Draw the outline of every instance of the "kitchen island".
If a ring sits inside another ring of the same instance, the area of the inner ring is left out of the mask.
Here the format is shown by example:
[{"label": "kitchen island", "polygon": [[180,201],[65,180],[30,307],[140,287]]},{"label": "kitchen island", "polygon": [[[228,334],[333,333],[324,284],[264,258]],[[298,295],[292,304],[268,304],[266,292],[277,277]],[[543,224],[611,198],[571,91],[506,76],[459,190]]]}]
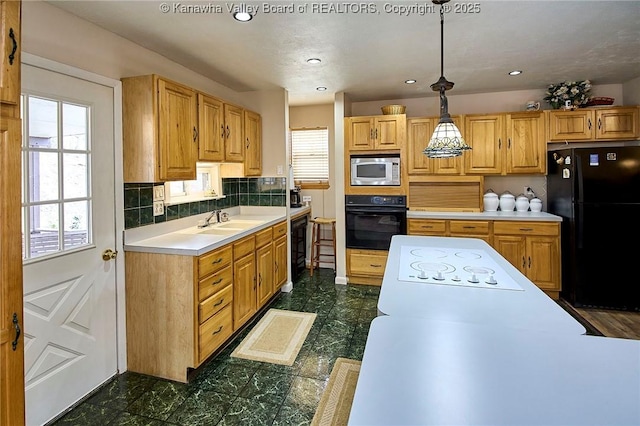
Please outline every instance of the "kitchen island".
[{"label": "kitchen island", "polygon": [[[406,236],[396,235],[392,240],[377,308],[380,314],[393,316],[397,315],[458,322],[491,325],[527,330],[532,330],[577,335],[586,333],[585,328],[572,317],[483,240],[472,238]],[[498,284],[485,284],[490,274],[497,280]],[[479,283],[467,282],[474,273]],[[432,279],[441,272],[443,280]],[[512,288],[501,288],[501,281],[506,284]],[[428,278],[419,278],[423,270]],[[453,280],[457,274],[459,279],[457,283]]]},{"label": "kitchen island", "polygon": [[640,425],[640,341],[571,334],[548,333],[482,324],[475,324],[395,316],[383,316],[373,320],[368,336],[348,425],[352,426],[451,425],[559,425]]}]

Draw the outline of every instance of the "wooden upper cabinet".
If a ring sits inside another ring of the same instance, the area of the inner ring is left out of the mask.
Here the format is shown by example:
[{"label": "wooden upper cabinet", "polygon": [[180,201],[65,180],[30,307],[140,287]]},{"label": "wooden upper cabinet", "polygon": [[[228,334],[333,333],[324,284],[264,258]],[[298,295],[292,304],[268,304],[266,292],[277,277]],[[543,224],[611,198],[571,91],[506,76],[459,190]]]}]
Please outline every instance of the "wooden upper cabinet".
[{"label": "wooden upper cabinet", "polygon": [[492,115],[469,115],[465,116],[465,128],[464,137],[467,143],[472,149],[463,153],[465,173],[472,174],[502,174],[503,166],[502,154],[506,144],[504,132],[504,115],[500,114],[494,114]]},{"label": "wooden upper cabinet", "polygon": [[14,106],[16,108],[9,108],[5,105],[2,106],[2,116],[8,116],[19,117],[19,104],[21,89],[20,71],[21,51],[21,1],[8,1],[2,0],[0,3],[0,26],[2,29],[2,34],[0,37],[0,50],[2,53],[0,60],[0,103]]},{"label": "wooden upper cabinet", "polygon": [[638,107],[608,107],[606,108],[588,108],[571,111],[560,111],[554,110],[549,112],[549,135],[548,140],[552,142],[600,140],[615,140],[634,139],[640,135]]},{"label": "wooden upper cabinet", "polygon": [[639,123],[639,107],[624,107],[613,109],[596,109],[595,112],[596,117],[595,122],[596,139],[632,139],[640,136]]},{"label": "wooden upper cabinet", "polygon": [[406,117],[404,114],[401,115],[364,116],[360,117],[349,117],[345,118],[345,130],[348,143],[347,146],[350,151],[365,150],[394,150],[399,149],[404,145],[404,141],[406,137]]},{"label": "wooden upper cabinet", "polygon": [[507,147],[506,152],[505,172],[508,174],[546,174],[546,168],[545,118],[543,112],[527,112],[523,113],[506,114]]},{"label": "wooden upper cabinet", "polygon": [[261,176],[262,172],[262,148],[262,123],[260,115],[252,111],[244,110],[244,132],[245,142],[244,165],[244,172],[245,176]]},{"label": "wooden upper cabinet", "polygon": [[594,111],[587,109],[580,109],[572,111],[558,111],[554,110],[549,112],[549,141],[561,141],[588,140],[594,138]]},{"label": "wooden upper cabinet", "polygon": [[191,180],[196,178],[196,164],[198,151],[197,95],[191,88],[158,78],[159,123],[160,179],[165,180]]},{"label": "wooden upper cabinet", "polygon": [[225,142],[225,161],[234,162],[244,162],[244,152],[245,148],[243,132],[244,132],[244,112],[243,108],[230,104],[224,103],[224,110]]},{"label": "wooden upper cabinet", "polygon": [[196,92],[188,87],[153,75],[122,78],[123,88],[123,173],[125,182],[156,182],[176,180],[191,180],[196,178],[196,163],[198,156],[198,116]]},{"label": "wooden upper cabinet", "polygon": [[206,161],[220,162],[224,161],[224,136],[225,132],[224,127],[223,104],[221,100],[215,98],[201,93],[198,93],[198,115],[199,147],[199,160]]},{"label": "wooden upper cabinet", "polygon": [[[407,120],[407,127],[408,171],[409,175],[421,175],[425,174],[434,175],[459,175],[462,170],[462,157],[456,157],[436,159],[429,158],[424,152],[432,136],[433,132],[439,121],[439,118],[412,118]],[[463,123],[460,116],[452,117],[454,122],[461,132],[463,132]]]}]

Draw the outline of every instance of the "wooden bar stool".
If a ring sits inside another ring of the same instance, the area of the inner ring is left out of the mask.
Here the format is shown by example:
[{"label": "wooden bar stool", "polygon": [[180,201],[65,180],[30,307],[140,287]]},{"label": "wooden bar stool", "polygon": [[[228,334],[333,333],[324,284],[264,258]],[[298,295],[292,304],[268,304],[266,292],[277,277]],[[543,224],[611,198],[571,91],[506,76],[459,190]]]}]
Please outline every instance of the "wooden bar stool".
[{"label": "wooden bar stool", "polygon": [[[336,267],[336,232],[335,228],[336,218],[329,218],[317,217],[312,219],[311,218],[312,228],[311,258],[310,267],[310,276],[313,276],[313,272],[315,268],[320,268],[320,261],[321,257],[326,257],[331,258],[334,266],[334,272]],[[321,234],[323,225],[331,225],[331,238],[322,238]],[[322,253],[322,247],[330,247],[331,251],[330,253]]]}]

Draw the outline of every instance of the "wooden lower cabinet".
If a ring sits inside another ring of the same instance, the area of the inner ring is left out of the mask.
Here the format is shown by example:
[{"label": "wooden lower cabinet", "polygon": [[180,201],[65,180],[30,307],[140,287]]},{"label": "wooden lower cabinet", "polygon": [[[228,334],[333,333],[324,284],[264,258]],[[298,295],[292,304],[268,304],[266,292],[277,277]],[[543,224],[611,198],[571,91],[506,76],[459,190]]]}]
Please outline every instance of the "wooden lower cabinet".
[{"label": "wooden lower cabinet", "polygon": [[499,253],[553,299],[558,299],[561,287],[560,240],[560,222],[531,222],[495,221],[494,228],[493,246]]},{"label": "wooden lower cabinet", "polygon": [[347,249],[347,275],[351,284],[381,285],[387,260],[388,251],[375,250]]},{"label": "wooden lower cabinet", "polygon": [[287,246],[285,221],[197,257],[154,253],[125,252],[126,294],[127,360],[130,371],[186,383],[189,370],[199,366],[218,349],[265,305],[287,279]]},{"label": "wooden lower cabinet", "polygon": [[560,241],[560,222],[524,221],[500,221],[436,219],[409,218],[408,223],[408,235],[479,238],[484,240],[498,251],[501,255],[548,295],[554,299],[558,299],[561,288]]},{"label": "wooden lower cabinet", "polygon": [[234,321],[233,321],[235,329],[239,328],[251,318],[257,312],[257,283],[255,253],[255,239],[253,235],[244,238],[233,244],[234,258]]}]

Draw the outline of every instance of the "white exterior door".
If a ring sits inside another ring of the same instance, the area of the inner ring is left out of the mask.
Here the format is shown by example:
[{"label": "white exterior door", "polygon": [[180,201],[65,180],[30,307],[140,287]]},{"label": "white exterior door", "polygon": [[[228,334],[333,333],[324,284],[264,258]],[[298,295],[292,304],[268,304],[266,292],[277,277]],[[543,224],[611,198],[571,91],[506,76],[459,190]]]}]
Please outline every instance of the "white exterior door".
[{"label": "white exterior door", "polygon": [[[114,127],[113,88],[66,75],[23,64],[22,73],[23,94],[32,100],[33,111],[23,108],[24,134],[35,151],[23,154],[23,169],[28,162],[30,178],[23,178],[23,190],[33,195],[27,205],[23,194],[23,222],[28,246],[24,269],[24,311],[26,416],[28,425],[40,425],[49,421],[117,373],[116,281],[115,260],[103,260],[102,254],[107,249],[115,249]],[[87,124],[83,131],[82,112],[87,111]],[[43,116],[48,107],[52,114],[50,119]]]}]

